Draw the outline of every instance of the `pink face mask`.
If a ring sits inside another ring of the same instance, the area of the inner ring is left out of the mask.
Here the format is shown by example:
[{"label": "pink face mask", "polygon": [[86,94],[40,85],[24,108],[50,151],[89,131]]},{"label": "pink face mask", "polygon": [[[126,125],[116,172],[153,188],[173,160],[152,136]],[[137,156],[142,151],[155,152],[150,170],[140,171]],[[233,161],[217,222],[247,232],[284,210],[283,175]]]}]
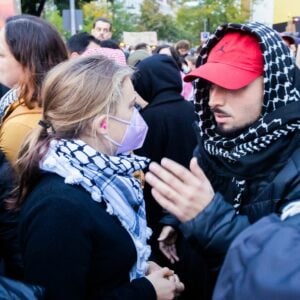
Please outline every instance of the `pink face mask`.
[{"label": "pink face mask", "polygon": [[122,140],[121,144],[115,141],[106,135],[106,137],[109,141],[117,147],[116,155],[117,154],[128,152],[142,147],[148,131],[148,126],[136,108],[134,108],[134,111],[130,121],[124,120],[115,116],[110,116],[110,118],[120,122],[128,125]]}]

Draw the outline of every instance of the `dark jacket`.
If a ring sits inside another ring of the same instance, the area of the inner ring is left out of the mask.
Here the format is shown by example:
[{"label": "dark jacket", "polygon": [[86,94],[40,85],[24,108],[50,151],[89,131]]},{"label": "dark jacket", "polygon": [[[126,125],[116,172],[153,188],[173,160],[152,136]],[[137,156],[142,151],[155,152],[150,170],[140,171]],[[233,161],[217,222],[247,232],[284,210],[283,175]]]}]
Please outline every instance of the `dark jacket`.
[{"label": "dark jacket", "polygon": [[[201,119],[198,146],[195,152],[199,163],[212,185],[216,193],[214,198],[208,206],[192,220],[181,225],[182,232],[205,252],[212,267],[220,267],[224,256],[234,238],[251,224],[263,217],[272,213],[280,213],[283,206],[292,201],[299,200],[300,196],[299,184],[300,180],[299,171],[300,152],[299,141],[300,97],[295,87],[295,67],[288,51],[280,37],[267,27],[258,23],[240,24],[229,24],[219,27],[207,44],[202,50],[201,55],[204,64],[210,50],[227,31],[234,30],[245,31],[249,34],[255,35],[262,50],[264,62],[264,97],[261,115],[257,121],[247,127],[239,134],[233,137],[220,136],[216,131],[214,117],[208,105],[209,97],[209,84],[203,80],[197,81],[197,105]],[[281,57],[278,53],[285,53]]]},{"label": "dark jacket", "polygon": [[93,201],[89,193],[79,186],[65,184],[63,178],[55,174],[45,173],[33,190],[26,199],[22,207],[20,221],[20,236],[25,268],[25,280],[29,283],[39,285],[46,288],[46,299],[60,300],[93,299],[152,300],[156,299],[156,293],[151,283],[145,278],[137,279],[129,282],[129,272],[136,261],[136,251],[135,246],[130,236],[117,218],[107,213],[104,201],[100,203]]},{"label": "dark jacket", "polygon": [[[135,151],[138,155],[146,156],[153,161],[159,162],[164,157],[169,158],[187,167],[192,157],[193,150],[196,144],[196,136],[192,126],[196,119],[196,115],[194,111],[194,107],[192,103],[188,102],[180,95],[182,88],[182,83],[179,70],[175,62],[171,57],[164,55],[156,54],[140,62],[137,66],[137,71],[133,81],[135,89],[143,99],[150,103],[140,112],[149,127],[149,129],[143,147]],[[146,184],[144,192],[146,204],[148,225],[156,232],[159,221],[163,215],[161,207],[156,203],[151,194],[150,187]]]},{"label": "dark jacket", "polygon": [[[245,198],[244,204],[241,205],[240,213],[237,215],[231,201],[233,192],[229,183],[227,190],[222,194],[217,192],[211,203],[195,218],[188,222],[184,223],[181,227],[185,234],[193,239],[205,249],[207,254],[215,255],[216,253],[225,254],[230,244],[237,235],[251,224],[255,222],[264,216],[275,212],[280,213],[283,205],[296,200],[300,200],[300,146],[290,156],[282,168],[278,171],[274,166],[270,168],[268,174],[263,178],[257,178],[249,184]],[[217,187],[214,187],[217,191]]]},{"label": "dark jacket", "polygon": [[4,277],[0,276],[0,299],[4,299],[8,300],[12,299],[21,300],[40,300],[44,299],[44,289],[38,286],[26,284],[22,282],[14,280]]},{"label": "dark jacket", "polygon": [[273,214],[256,223],[240,234],[232,244],[229,250],[220,273],[214,293],[213,300],[223,300],[254,299],[261,300],[268,299],[283,300],[288,299],[295,300],[300,298],[300,215],[291,216],[282,222],[277,215]]},{"label": "dark jacket", "polygon": [[12,196],[12,191],[15,186],[14,170],[12,168],[10,164],[6,159],[2,151],[0,151],[0,258],[4,264],[4,275],[16,279],[22,279],[23,275],[23,267],[17,236],[18,212],[10,211],[8,209],[5,201]]}]

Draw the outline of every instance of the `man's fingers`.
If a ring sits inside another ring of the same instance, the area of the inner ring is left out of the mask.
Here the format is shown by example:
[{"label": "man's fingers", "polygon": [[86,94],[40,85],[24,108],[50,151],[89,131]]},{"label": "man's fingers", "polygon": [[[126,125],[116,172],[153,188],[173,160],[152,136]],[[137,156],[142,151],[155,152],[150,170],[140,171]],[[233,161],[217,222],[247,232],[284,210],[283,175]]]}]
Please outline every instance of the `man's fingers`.
[{"label": "man's fingers", "polygon": [[196,157],[193,157],[190,162],[190,169],[191,171],[197,178],[202,180],[207,178],[205,174],[201,168],[200,168],[198,164],[197,159]]},{"label": "man's fingers", "polygon": [[208,205],[213,198],[214,194],[213,188],[201,169],[198,167],[195,159],[191,161],[192,172],[173,161],[165,158],[162,161],[162,167],[155,163],[150,164],[149,171],[145,177],[146,181],[152,186],[152,194],[155,200],[164,208],[172,214],[176,216],[182,223],[192,219]]},{"label": "man's fingers", "polygon": [[[156,190],[160,194],[164,196],[164,198],[169,200],[170,201],[176,201],[176,199],[180,198],[176,190],[172,189],[170,186],[155,175],[150,172],[147,172],[145,176],[146,181],[152,186],[154,190]],[[156,200],[157,200],[155,196],[154,196]]]},{"label": "man's fingers", "polygon": [[[177,178],[177,174],[172,172],[172,171],[167,169],[155,162],[152,162],[149,167],[150,172],[169,186],[173,189],[179,192],[183,191],[186,188],[182,180],[178,177]],[[157,188],[157,185],[153,187]],[[189,172],[187,169],[186,170]]]},{"label": "man's fingers", "polygon": [[[163,158],[161,161],[161,166],[164,168],[176,178],[180,183],[185,182],[189,182],[191,175],[193,176],[191,172],[189,170],[178,163],[172,160],[167,158]],[[178,186],[178,182],[174,182],[174,186],[181,190],[182,186]]]},{"label": "man's fingers", "polygon": [[167,170],[173,174],[183,182],[190,184],[192,180],[197,182],[207,177],[205,175],[197,163],[197,159],[195,158],[194,160],[196,163],[198,171],[196,174],[193,173],[189,170],[183,166],[178,163],[167,158],[163,158],[161,161],[161,165]]},{"label": "man's fingers", "polygon": [[154,188],[152,188],[151,193],[155,200],[164,208],[172,214],[179,218],[181,217],[181,212],[177,205],[176,204],[176,200],[167,198]]}]

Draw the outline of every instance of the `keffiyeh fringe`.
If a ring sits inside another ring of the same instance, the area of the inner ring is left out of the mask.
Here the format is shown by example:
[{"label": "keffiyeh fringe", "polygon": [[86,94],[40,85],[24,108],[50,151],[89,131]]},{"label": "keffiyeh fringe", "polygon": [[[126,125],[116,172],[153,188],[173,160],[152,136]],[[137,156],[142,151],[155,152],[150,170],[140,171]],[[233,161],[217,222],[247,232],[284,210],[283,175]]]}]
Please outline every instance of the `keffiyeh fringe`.
[{"label": "keffiyeh fringe", "polygon": [[122,225],[130,235],[135,245],[137,252],[137,261],[130,272],[130,280],[144,276],[148,266],[147,262],[151,252],[150,246],[146,244],[152,232],[151,229],[147,227],[143,194],[139,183],[137,179],[132,176],[134,172],[145,168],[150,160],[132,154],[130,155],[109,156],[96,151],[81,140],[52,140],[48,151],[40,165],[41,170],[55,173],[64,178],[66,184],[79,184],[90,193],[93,200],[98,202],[105,201],[108,213],[112,215],[117,216]]}]

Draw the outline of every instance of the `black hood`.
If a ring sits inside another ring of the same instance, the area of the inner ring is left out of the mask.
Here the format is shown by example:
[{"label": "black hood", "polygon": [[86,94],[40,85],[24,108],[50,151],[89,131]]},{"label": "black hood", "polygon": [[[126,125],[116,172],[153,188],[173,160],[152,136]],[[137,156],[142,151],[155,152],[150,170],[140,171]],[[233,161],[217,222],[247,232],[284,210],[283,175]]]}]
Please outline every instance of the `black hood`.
[{"label": "black hood", "polygon": [[169,56],[161,54],[156,54],[143,60],[136,66],[136,73],[134,74],[133,81],[134,88],[141,97],[150,104],[173,101],[180,99],[184,100],[180,95],[182,88],[182,81],[180,71],[173,58]]}]

